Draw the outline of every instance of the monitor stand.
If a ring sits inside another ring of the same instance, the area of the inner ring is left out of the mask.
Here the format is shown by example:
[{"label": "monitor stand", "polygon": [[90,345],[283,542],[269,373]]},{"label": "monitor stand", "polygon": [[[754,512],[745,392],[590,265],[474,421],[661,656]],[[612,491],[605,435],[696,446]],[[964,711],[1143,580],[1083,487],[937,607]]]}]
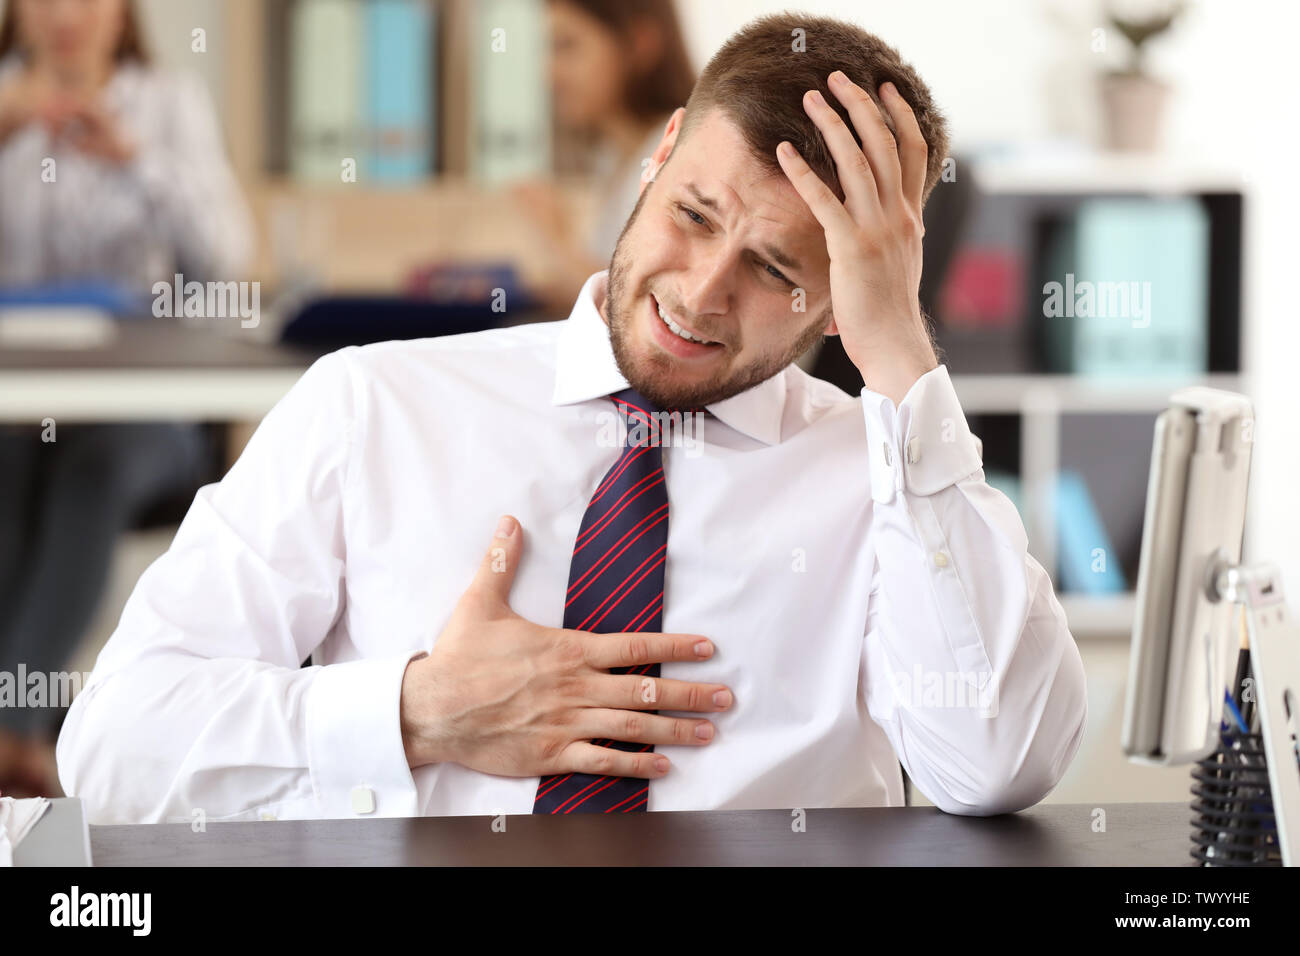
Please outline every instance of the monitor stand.
[{"label": "monitor stand", "polygon": [[1272,565],[1230,565],[1222,555],[1211,561],[1207,590],[1211,600],[1238,603],[1245,608],[1251,663],[1280,849],[1284,866],[1300,866],[1300,686],[1300,626],[1289,620],[1278,569]]}]

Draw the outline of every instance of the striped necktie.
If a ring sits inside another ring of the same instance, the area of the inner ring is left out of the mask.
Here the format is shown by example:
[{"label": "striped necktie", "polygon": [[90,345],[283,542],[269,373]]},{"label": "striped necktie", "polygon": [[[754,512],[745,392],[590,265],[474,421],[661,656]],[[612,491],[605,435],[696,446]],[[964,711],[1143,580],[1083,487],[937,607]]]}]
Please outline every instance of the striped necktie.
[{"label": "striped necktie", "polygon": [[[660,410],[632,388],[610,396],[627,427],[622,453],[595,490],[581,522],[573,549],[563,627],[600,633],[662,630],[663,602],[669,507],[662,462],[660,425],[664,420]],[[569,773],[541,777],[533,813],[590,813],[645,812],[648,800],[648,779]],[[611,673],[659,677],[660,664],[655,663],[611,669]],[[654,745],[599,739],[592,743],[632,752],[651,752]]]}]

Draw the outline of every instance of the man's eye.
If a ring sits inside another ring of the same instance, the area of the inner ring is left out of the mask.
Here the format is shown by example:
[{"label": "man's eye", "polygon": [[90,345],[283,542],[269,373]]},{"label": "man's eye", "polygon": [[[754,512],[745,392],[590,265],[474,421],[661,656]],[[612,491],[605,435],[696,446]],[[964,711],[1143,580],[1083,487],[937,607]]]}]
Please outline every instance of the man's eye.
[{"label": "man's eye", "polygon": [[793,286],[794,283],[776,268],[770,265],[764,264],[764,269],[771,275],[785,284]]},{"label": "man's eye", "polygon": [[683,205],[679,205],[679,208],[694,222],[701,225],[706,224],[706,220],[692,209],[689,207]]}]

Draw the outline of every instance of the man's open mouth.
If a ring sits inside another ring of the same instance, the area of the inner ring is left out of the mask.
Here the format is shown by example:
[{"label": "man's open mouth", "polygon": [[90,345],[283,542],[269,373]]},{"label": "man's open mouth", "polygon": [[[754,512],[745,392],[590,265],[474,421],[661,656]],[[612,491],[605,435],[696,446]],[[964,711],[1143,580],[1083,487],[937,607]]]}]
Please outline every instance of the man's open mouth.
[{"label": "man's open mouth", "polygon": [[653,295],[650,295],[651,303],[664,327],[676,336],[684,341],[703,346],[717,346],[721,343],[699,336],[679,323],[663,307]]}]

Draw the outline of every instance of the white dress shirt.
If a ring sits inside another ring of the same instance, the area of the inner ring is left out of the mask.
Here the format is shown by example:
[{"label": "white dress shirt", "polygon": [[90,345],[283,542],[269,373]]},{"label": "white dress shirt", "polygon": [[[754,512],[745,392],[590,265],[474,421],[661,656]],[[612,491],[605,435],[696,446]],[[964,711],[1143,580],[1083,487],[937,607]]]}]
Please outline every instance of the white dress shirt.
[{"label": "white dress shirt", "polygon": [[[459,336],[345,349],[318,360],[265,420],[225,480],[200,490],[171,547],[145,572],[63,728],[57,750],[62,786],[86,801],[93,822],[283,818],[531,813],[539,778],[494,776],[449,763],[408,769],[399,724],[400,686],[407,661],[431,648],[486,552],[500,514],[517,515],[527,538],[510,601],[516,613],[543,625],[561,627],[573,541],[591,494],[620,451],[595,438],[608,424],[611,392],[624,388],[599,311],[608,273],[589,278],[569,320]],[[649,785],[649,811],[902,805],[900,759],[920,791],[949,813],[988,814],[1029,807],[1056,785],[1079,746],[1087,717],[1082,662],[1046,573],[1026,552],[1026,534],[1011,501],[985,483],[978,450],[943,365],[919,378],[900,406],[868,389],[855,398],[793,366],[745,393],[710,406],[699,445],[663,449],[670,508],[663,630],[706,635],[717,647],[707,662],[663,664],[662,677],[725,684],[735,692],[732,708],[709,716],[718,732],[704,747],[661,746],[673,769]]]}]

